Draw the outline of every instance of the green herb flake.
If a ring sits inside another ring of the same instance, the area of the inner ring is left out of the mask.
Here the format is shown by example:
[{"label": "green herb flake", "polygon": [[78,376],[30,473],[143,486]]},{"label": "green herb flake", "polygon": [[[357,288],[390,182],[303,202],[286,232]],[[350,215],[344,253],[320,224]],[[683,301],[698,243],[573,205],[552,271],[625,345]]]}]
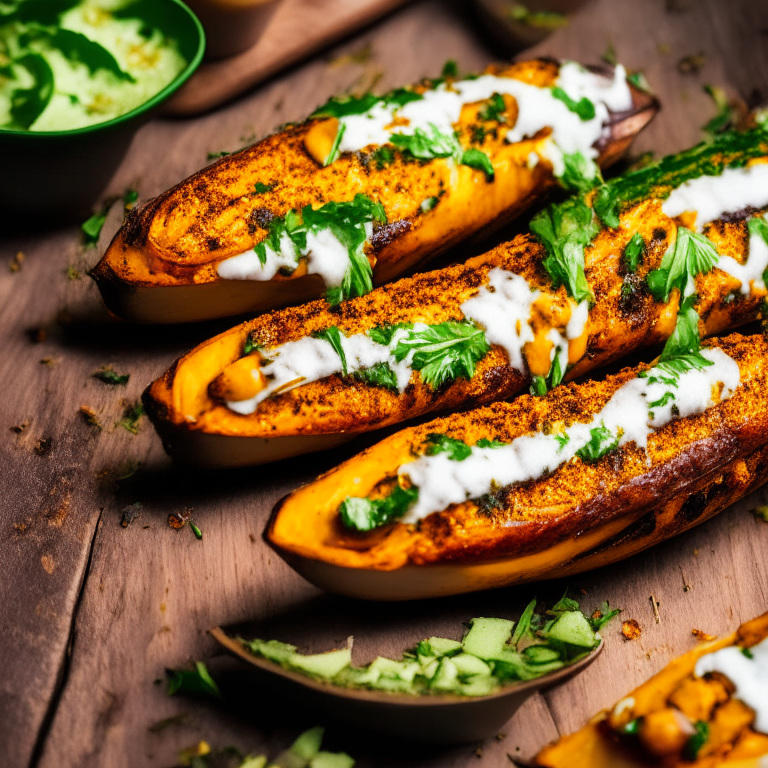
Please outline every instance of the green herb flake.
[{"label": "green herb flake", "polygon": [[189,526],[195,536],[198,540],[202,540],[203,534],[200,528],[194,523],[190,521]]},{"label": "green herb flake", "polygon": [[458,78],[458,66],[456,61],[452,59],[448,59],[445,63],[442,69],[441,74],[441,78]]},{"label": "green herb flake", "polygon": [[750,648],[745,647],[741,647],[740,650],[742,654],[743,655],[747,658],[752,660],[753,658],[754,660],[754,655]]},{"label": "green herb flake", "polygon": [[695,733],[689,739],[683,751],[683,754],[686,760],[693,761],[697,759],[699,752],[709,738],[709,724],[703,721],[698,721],[695,725]]},{"label": "green herb flake", "polygon": [[399,392],[399,388],[396,374],[387,362],[380,362],[368,368],[364,368],[357,371],[352,375],[358,380],[371,386],[386,388],[395,392]]},{"label": "green herb flake", "polygon": [[615,435],[602,423],[601,426],[590,429],[590,441],[582,448],[575,452],[577,456],[587,463],[594,463],[598,461],[606,455],[617,448],[619,444],[619,437]]},{"label": "green herb flake", "polygon": [[222,157],[229,156],[231,153],[227,151],[220,151],[216,152],[208,152],[207,156],[207,160],[210,161],[222,158]]},{"label": "green herb flake", "polygon": [[622,612],[622,609],[611,609],[608,601],[605,601],[592,615],[589,619],[590,624],[595,632],[599,631],[605,626],[614,618]]},{"label": "green herb flake", "polygon": [[659,268],[650,272],[647,276],[646,281],[650,291],[657,301],[667,302],[673,289],[678,288],[681,297],[685,295],[696,276],[700,274],[706,274],[718,263],[718,254],[713,243],[707,238],[684,227],[678,227],[676,241],[666,250]]},{"label": "green herb flake", "polygon": [[242,355],[247,356],[258,350],[263,349],[263,345],[259,344],[254,338],[253,334],[249,333],[244,344],[243,349]]},{"label": "green herb flake", "polygon": [[389,347],[396,332],[401,329],[410,329],[414,326],[410,323],[399,323],[397,324],[377,326],[370,329],[367,333],[370,338],[377,343]]},{"label": "green herb flake", "polygon": [[594,104],[587,98],[583,97],[577,101],[571,98],[563,88],[556,86],[550,90],[554,98],[564,103],[568,109],[576,114],[583,121],[588,121],[595,118],[596,113]]},{"label": "green herb flake", "polygon": [[166,674],[168,679],[167,692],[169,696],[177,693],[188,694],[206,694],[221,698],[221,694],[218,686],[211,676],[204,662],[195,662],[193,670],[185,669],[180,670],[166,669]]},{"label": "green herb flake", "polygon": [[584,193],[589,191],[602,182],[602,176],[598,165],[578,151],[577,153],[563,154],[564,172],[558,179],[562,186],[566,189]]},{"label": "green herb flake", "polygon": [[559,447],[557,452],[560,453],[570,441],[570,436],[566,433],[561,433],[563,434],[554,435],[554,439],[558,442]]},{"label": "green herb flake", "polygon": [[93,246],[97,245],[102,229],[106,221],[110,206],[108,205],[87,219],[81,226],[81,230],[83,234],[84,243],[88,246]]},{"label": "green herb flake", "polygon": [[716,115],[705,124],[702,129],[708,135],[713,136],[726,130],[727,128],[732,127],[735,121],[735,111],[730,103],[726,93],[720,88],[712,86],[707,84],[703,86],[704,91],[711,97],[717,110]]},{"label": "green herb flake", "polygon": [[110,367],[104,366],[99,370],[90,375],[106,384],[113,385],[127,385],[131,374],[119,374]]},{"label": "green herb flake", "polygon": [[124,411],[123,418],[116,425],[122,427],[134,435],[138,434],[140,421],[145,412],[141,401],[134,404],[129,404]]},{"label": "green herb flake", "polygon": [[639,733],[639,729],[641,720],[639,718],[635,718],[635,719],[626,724],[621,730],[625,735],[635,736]]},{"label": "green herb flake", "polygon": [[127,189],[123,195],[123,203],[124,211],[127,212],[131,210],[135,205],[139,198],[139,194],[137,190],[131,189]]},{"label": "green herb flake", "polygon": [[642,262],[642,258],[646,251],[646,245],[642,236],[639,232],[635,232],[627,244],[624,250],[624,262],[628,270],[633,273],[637,272],[638,266]]},{"label": "green herb flake", "polygon": [[547,250],[547,255],[542,264],[549,274],[555,288],[565,284],[567,291],[577,303],[593,299],[584,272],[584,248],[592,239],[600,229],[594,218],[592,209],[579,198],[575,197],[560,204],[551,205],[538,214],[530,223],[530,228]]},{"label": "green herb flake", "polygon": [[259,181],[255,183],[255,193],[258,195],[264,194],[274,189],[278,185],[275,183],[269,184],[265,184]]},{"label": "green herb flake", "polygon": [[395,153],[391,147],[385,145],[377,148],[368,155],[371,161],[375,162],[377,169],[381,170],[395,162],[396,157]]},{"label": "green herb flake", "polygon": [[494,181],[495,176],[495,172],[489,156],[484,152],[475,148],[464,150],[461,156],[460,164],[483,172],[488,182]]},{"label": "green herb flake", "polygon": [[425,453],[428,455],[436,455],[440,453],[446,453],[449,459],[455,461],[463,461],[471,455],[471,447],[462,441],[443,434],[435,433],[429,433],[426,438],[428,445]]},{"label": "green herb flake", "polygon": [[528,26],[551,31],[568,25],[568,17],[560,13],[547,11],[531,12],[524,4],[516,4],[509,10],[509,16],[513,20]]},{"label": "green herb flake", "polygon": [[341,362],[343,375],[347,376],[347,362],[341,339],[342,335],[337,326],[332,326],[324,330],[315,332],[314,337],[327,341],[338,355]]},{"label": "green herb flake", "polygon": [[768,505],[760,505],[752,510],[753,515],[759,520],[768,523]]},{"label": "green herb flake", "polygon": [[437,389],[444,384],[459,378],[471,379],[474,374],[476,365],[489,351],[490,347],[483,330],[470,322],[447,321],[418,331],[410,329],[404,337],[400,338],[394,348],[393,354],[398,363],[412,353],[410,368],[420,372],[422,380],[433,389]]},{"label": "green herb flake", "polygon": [[393,522],[403,516],[418,498],[418,489],[414,487],[405,489],[397,484],[389,495],[381,499],[373,500],[361,497],[349,497],[342,502],[339,509],[340,518],[344,527],[361,532],[369,531],[381,526]]},{"label": "green herb flake", "polygon": [[505,123],[506,119],[505,113],[506,111],[506,106],[502,95],[498,93],[494,93],[488,101],[486,105],[481,108],[478,114],[479,119],[483,121]]}]

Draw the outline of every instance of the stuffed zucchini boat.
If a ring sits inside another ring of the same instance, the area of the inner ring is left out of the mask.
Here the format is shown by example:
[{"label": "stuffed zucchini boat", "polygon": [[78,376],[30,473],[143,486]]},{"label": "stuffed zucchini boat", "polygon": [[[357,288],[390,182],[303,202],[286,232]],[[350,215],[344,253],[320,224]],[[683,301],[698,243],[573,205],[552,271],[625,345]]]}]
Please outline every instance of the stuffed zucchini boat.
[{"label": "stuffed zucchini boat", "polygon": [[587,70],[572,62],[537,60],[505,66],[491,66],[481,76],[433,80],[378,96],[332,99],[302,123],[289,126],[254,145],[222,159],[132,212],[92,274],[110,310],[127,319],[150,323],[186,322],[260,311],[324,296],[331,302],[365,294],[479,230],[486,232],[516,217],[558,182],[570,186],[575,170],[587,167],[592,175],[618,158],[659,109],[654,98],[630,85],[621,65],[608,74]]},{"label": "stuffed zucchini boat", "polygon": [[463,264],[402,280],[331,308],[324,300],[262,316],[225,332],[185,355],[145,392],[145,406],[171,455],[184,462],[216,467],[258,464],[337,445],[358,434],[433,412],[472,407],[512,397],[531,385],[539,393],[637,349],[665,341],[672,331],[680,303],[696,292],[703,335],[718,333],[756,318],[768,262],[768,224],[760,213],[768,204],[768,138],[758,131],[728,135],[576,196],[537,215],[530,225],[536,235],[521,236]]},{"label": "stuffed zucchini boat", "polygon": [[657,364],[629,368],[602,381],[561,386],[544,397],[528,396],[436,420],[395,434],[284,498],[275,508],[265,538],[292,567],[317,586],[328,591],[368,599],[395,600],[450,595],[570,575],[620,560],[704,521],[768,480],[768,342],[761,336],[733,336],[699,345],[695,309],[685,306]]},{"label": "stuffed zucchini boat", "polygon": [[603,712],[582,729],[545,748],[537,757],[536,765],[546,768],[644,768],[650,765],[697,768],[764,768],[768,755],[768,613],[743,624],[736,632],[722,639],[703,644],[678,658],[618,703],[611,712]]}]

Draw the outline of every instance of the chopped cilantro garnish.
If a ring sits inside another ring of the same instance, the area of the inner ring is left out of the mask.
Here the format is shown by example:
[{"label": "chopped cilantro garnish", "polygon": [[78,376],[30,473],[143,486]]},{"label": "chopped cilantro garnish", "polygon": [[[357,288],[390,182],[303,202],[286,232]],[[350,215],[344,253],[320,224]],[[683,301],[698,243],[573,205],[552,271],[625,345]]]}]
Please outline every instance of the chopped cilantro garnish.
[{"label": "chopped cilantro garnish", "polygon": [[310,116],[311,118],[323,116],[340,118],[345,116],[362,114],[366,112],[383,99],[371,93],[367,93],[360,97],[347,96],[343,97],[334,97],[313,112]]},{"label": "chopped cilantro garnish", "polygon": [[487,181],[493,181],[495,177],[494,169],[489,156],[484,152],[475,148],[464,150],[461,156],[460,163],[474,169],[484,171]]},{"label": "chopped cilantro garnish", "polygon": [[642,257],[646,249],[646,245],[642,236],[639,232],[635,232],[627,244],[624,250],[624,261],[628,270],[634,273],[637,269],[642,260]]},{"label": "chopped cilantro garnish", "polygon": [[145,412],[141,401],[134,404],[129,404],[125,409],[122,420],[116,423],[134,435],[138,434],[140,421]]},{"label": "chopped cilantro garnish", "polygon": [[494,93],[483,108],[479,111],[478,116],[480,120],[490,122],[494,121],[499,122],[506,122],[505,112],[506,106],[503,97],[498,93]]},{"label": "chopped cilantro garnish", "polygon": [[551,89],[553,97],[564,103],[568,109],[578,115],[581,120],[586,121],[594,119],[596,114],[595,107],[593,103],[585,97],[583,97],[577,101],[573,99],[561,87],[557,86]]},{"label": "chopped cilantro garnish", "polygon": [[591,439],[585,446],[577,451],[576,455],[589,464],[599,461],[604,456],[618,447],[619,443],[619,437],[615,435],[603,424],[590,430]]},{"label": "chopped cilantro garnish", "polygon": [[104,367],[93,373],[92,377],[96,378],[104,383],[111,385],[126,385],[130,378],[130,374],[119,374],[110,368],[108,367]]},{"label": "chopped cilantro garnish", "polygon": [[625,734],[629,735],[634,736],[638,734],[641,720],[639,718],[635,718],[624,726],[621,730]]},{"label": "chopped cilantro garnish", "polygon": [[347,376],[347,362],[341,339],[341,333],[337,326],[330,326],[329,328],[312,334],[317,338],[327,341],[338,355],[341,362],[343,375]]},{"label": "chopped cilantro garnish", "polygon": [[399,391],[397,378],[394,372],[387,362],[380,362],[368,368],[361,369],[353,373],[354,377],[367,384],[385,388],[395,391]]},{"label": "chopped cilantro garnish", "polygon": [[81,226],[81,230],[83,234],[84,243],[88,246],[95,246],[98,242],[101,231],[106,221],[107,215],[109,211],[110,205],[106,205],[86,220]]},{"label": "chopped cilantro garnish", "polygon": [[202,540],[203,536],[201,529],[194,523],[190,521],[189,526],[195,536],[198,540]]},{"label": "chopped cilantro garnish", "polygon": [[417,159],[424,160],[454,156],[460,149],[456,135],[442,133],[434,124],[430,124],[429,132],[417,127],[412,134],[395,133],[390,136],[391,141],[400,151]]},{"label": "chopped cilantro garnish", "polygon": [[481,448],[498,448],[502,447],[507,444],[500,441],[488,439],[489,438],[480,438],[476,443],[476,447]]},{"label": "chopped cilantro garnish", "polygon": [[745,647],[741,647],[740,650],[743,655],[747,658],[750,659],[754,659],[754,655],[750,648]]},{"label": "chopped cilantro garnish", "polygon": [[555,287],[565,285],[569,293],[577,303],[593,299],[584,272],[584,248],[600,230],[594,218],[592,209],[579,198],[575,197],[557,205],[552,205],[540,212],[530,223],[530,228],[546,248],[547,255],[542,264],[549,274]]},{"label": "chopped cilantro garnish", "polygon": [[210,161],[224,157],[230,155],[231,153],[227,151],[212,151],[207,153],[207,159]]},{"label": "chopped cilantro garnish", "polygon": [[722,132],[733,125],[734,119],[734,110],[729,101],[727,94],[720,88],[712,86],[707,84],[703,86],[704,91],[711,97],[717,110],[716,115],[705,124],[702,129],[705,133],[711,136]]},{"label": "chopped cilantro garnish", "polygon": [[242,354],[245,356],[250,355],[254,351],[262,348],[262,345],[255,341],[253,334],[249,333],[247,337],[244,345]]},{"label": "chopped cilantro garnish", "polygon": [[396,154],[391,147],[385,145],[377,148],[369,155],[370,159],[375,162],[378,169],[381,170],[395,161]]},{"label": "chopped cilantro garnish", "polygon": [[463,441],[453,438],[447,435],[436,433],[431,433],[427,435],[426,440],[428,444],[426,451],[426,455],[435,455],[441,453],[446,453],[449,459],[455,461],[463,461],[471,455],[471,447]]},{"label": "chopped cilantro garnish", "polygon": [[418,489],[414,487],[405,489],[397,485],[389,495],[381,499],[372,500],[367,498],[357,497],[349,497],[341,503],[339,510],[342,523],[345,527],[359,531],[368,531],[396,520],[403,516],[418,498]]},{"label": "chopped cilantro garnish", "polygon": [[260,195],[270,191],[276,187],[276,183],[269,184],[265,184],[259,181],[255,185],[255,193]]},{"label": "chopped cilantro garnish", "polygon": [[558,442],[559,447],[558,449],[558,453],[562,451],[562,450],[570,441],[570,436],[566,433],[561,433],[563,434],[554,435],[554,439]]},{"label": "chopped cilantro garnish", "polygon": [[676,287],[679,291],[681,297],[686,295],[696,275],[708,273],[717,263],[718,255],[714,245],[709,239],[684,227],[678,227],[676,241],[666,250],[659,268],[649,273],[646,279],[648,287],[656,300],[668,302],[671,291]]},{"label": "chopped cilantro garnish", "polygon": [[368,331],[368,336],[377,343],[385,346],[389,346],[397,330],[404,329],[410,329],[413,327],[411,323],[400,323],[396,324],[379,326],[372,328]]},{"label": "chopped cilantro garnish", "polygon": [[412,354],[410,365],[412,369],[420,372],[422,380],[435,390],[445,383],[461,377],[471,379],[474,374],[476,364],[488,353],[490,346],[482,329],[469,322],[446,321],[417,331],[410,328],[407,334],[396,343],[393,354],[398,363]]},{"label": "chopped cilantro garnish", "polygon": [[442,69],[441,76],[444,78],[458,78],[458,66],[456,61],[452,59],[448,59],[445,63]]},{"label": "chopped cilantro garnish", "polygon": [[670,402],[676,399],[675,394],[671,391],[667,391],[657,400],[648,403],[648,408],[660,408],[666,406]]},{"label": "chopped cilantro garnish", "polygon": [[[684,300],[679,311],[675,328],[666,343],[658,362],[652,369],[641,372],[639,376],[648,379],[651,384],[659,382],[676,385],[678,376],[692,369],[700,370],[705,367],[712,366],[713,362],[704,357],[701,353],[701,345],[698,325],[700,318],[694,307],[697,296],[690,296]],[[658,373],[664,374],[663,378]]]},{"label": "chopped cilantro garnish", "polygon": [[193,670],[184,670],[165,669],[168,679],[167,694],[172,695],[179,693],[198,694],[202,693],[221,697],[220,690],[208,671],[206,665],[202,662],[196,662]]},{"label": "chopped cilantro garnish", "polygon": [[696,760],[699,752],[709,738],[709,724],[703,721],[698,721],[695,725],[695,733],[689,739],[683,751],[685,759],[692,761]]},{"label": "chopped cilantro garnish", "polygon": [[602,177],[599,167],[594,161],[577,152],[577,153],[563,155],[564,171],[558,179],[565,189],[572,190],[583,193],[589,191],[602,182]]},{"label": "chopped cilantro garnish", "polygon": [[435,208],[439,201],[439,197],[435,196],[427,198],[420,204],[420,211],[423,213],[427,213]]},{"label": "chopped cilantro garnish", "polygon": [[589,619],[589,621],[594,631],[598,632],[622,611],[622,609],[610,609],[608,601],[605,601],[598,610],[597,609]]},{"label": "chopped cilantro garnish", "polygon": [[609,228],[616,228],[619,226],[618,205],[619,202],[613,186],[609,184],[603,184],[598,189],[593,199],[592,205],[595,212],[602,222]]}]

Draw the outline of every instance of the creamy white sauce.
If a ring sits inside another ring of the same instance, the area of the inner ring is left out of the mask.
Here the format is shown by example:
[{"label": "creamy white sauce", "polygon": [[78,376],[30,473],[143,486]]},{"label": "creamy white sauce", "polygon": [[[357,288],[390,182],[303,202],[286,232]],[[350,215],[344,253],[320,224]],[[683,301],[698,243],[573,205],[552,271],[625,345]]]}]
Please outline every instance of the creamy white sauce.
[{"label": "creamy white sauce", "polygon": [[[721,350],[705,349],[702,354],[714,364],[699,371],[692,370],[680,375],[676,387],[660,383],[650,383],[648,378],[635,378],[620,387],[600,412],[588,423],[575,424],[566,431],[569,441],[562,446],[554,436],[541,433],[522,436],[499,448],[472,448],[470,456],[462,461],[451,461],[445,453],[422,456],[400,467],[398,473],[420,489],[418,499],[402,519],[406,523],[413,523],[450,506],[481,497],[495,485],[504,486],[536,479],[573,459],[578,451],[590,443],[592,429],[603,426],[619,439],[619,446],[633,441],[639,448],[646,448],[648,437],[653,431],[672,420],[673,416],[684,417],[703,412],[714,403],[712,389],[722,383],[722,399],[730,398],[740,382],[739,366]],[[675,398],[663,406],[650,407],[650,403],[660,400],[671,390]]]},{"label": "creamy white sauce", "polygon": [[475,322],[485,329],[485,334],[488,342],[499,346],[506,352],[512,367],[523,372],[527,370],[522,351],[524,344],[534,340],[533,330],[530,325],[531,305],[540,295],[540,291],[532,290],[526,278],[497,267],[488,271],[488,284],[480,288],[476,295],[462,304],[461,309],[466,318]]},{"label": "creamy white sauce", "polygon": [[[474,79],[455,82],[449,87],[446,83],[425,92],[423,99],[410,102],[401,107],[379,103],[363,114],[340,117],[344,130],[340,146],[341,152],[355,152],[369,146],[389,143],[392,133],[412,135],[419,129],[430,132],[432,125],[442,133],[452,135],[464,105],[487,100],[497,93],[514,96],[518,107],[517,121],[505,136],[509,142],[519,142],[546,127],[552,128],[552,149],[547,154],[555,169],[555,175],[562,175],[564,168],[561,154],[580,152],[586,157],[595,158],[599,152],[592,146],[603,134],[609,111],[622,111],[632,108],[632,99],[624,68],[620,65],[616,66],[613,79],[591,73],[572,62],[566,62],[560,68],[556,84],[575,100],[586,97],[594,104],[596,113],[593,119],[585,121],[552,95],[551,88],[534,86],[515,79],[487,74]],[[396,116],[408,121],[408,125],[392,125]],[[529,157],[529,168],[533,166]]]},{"label": "creamy white sauce", "polygon": [[748,255],[746,263],[741,264],[731,257],[720,255],[716,268],[721,269],[741,282],[740,292],[748,296],[753,290],[762,291],[766,288],[763,276],[768,266],[768,245],[759,234],[755,233],[750,235],[748,247]]},{"label": "creamy white sauce", "polygon": [[719,176],[703,176],[687,181],[672,191],[668,198],[662,203],[662,210],[665,215],[673,218],[687,212],[696,212],[696,230],[700,232],[707,223],[717,220],[725,214],[741,210],[748,207],[761,208],[768,206],[768,164],[756,164],[743,168],[725,168]]},{"label": "creamy white sauce", "polygon": [[[252,372],[255,379],[260,379],[260,373],[266,378],[268,384],[253,397],[243,401],[225,401],[228,408],[241,415],[254,413],[259,404],[269,397],[324,378],[342,372],[341,359],[330,343],[326,340],[309,336],[279,346],[262,353],[270,359],[257,370]],[[395,374],[400,392],[405,389],[412,374],[407,360],[398,363],[391,357],[390,348],[375,342],[364,334],[356,334],[345,338],[342,333],[341,340],[349,374],[387,361]],[[395,333],[393,345],[398,337]]]},{"label": "creamy white sauce", "polygon": [[700,677],[712,672],[721,673],[731,681],[735,688],[734,696],[755,711],[756,717],[753,728],[757,731],[768,734],[768,638],[749,649],[753,658],[748,658],[739,647],[727,647],[701,657],[696,663],[695,675]]},{"label": "creamy white sauce", "polygon": [[[340,286],[350,263],[349,251],[330,229],[309,230],[306,240],[307,248],[299,253],[288,235],[284,232],[280,240],[280,249],[277,253],[269,245],[265,245],[266,263],[262,265],[254,249],[222,261],[217,268],[218,275],[224,279],[265,281],[273,279],[282,266],[294,271],[301,256],[307,259],[307,270],[309,274],[320,274],[326,286]],[[366,240],[370,240],[374,226],[370,222],[365,224]]]}]

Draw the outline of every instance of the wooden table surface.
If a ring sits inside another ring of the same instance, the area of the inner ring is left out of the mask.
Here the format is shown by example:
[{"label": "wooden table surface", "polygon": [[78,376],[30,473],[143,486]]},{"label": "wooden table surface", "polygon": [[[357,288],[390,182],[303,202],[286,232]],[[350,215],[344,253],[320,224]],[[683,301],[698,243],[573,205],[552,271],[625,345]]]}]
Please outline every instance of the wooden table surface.
[{"label": "wooden table surface", "polygon": [[[231,323],[156,329],[117,323],[108,317],[87,274],[122,215],[115,205],[98,249],[83,249],[76,228],[0,235],[0,525],[0,764],[4,767],[171,766],[180,749],[204,739],[214,746],[275,754],[307,726],[323,723],[323,712],[299,713],[252,685],[235,662],[219,656],[208,628],[254,620],[263,635],[298,642],[303,648],[328,649],[357,634],[357,660],[366,662],[375,652],[396,653],[429,634],[460,633],[460,622],[477,615],[514,616],[531,596],[558,597],[567,584],[547,583],[410,606],[376,606],[322,597],[266,547],[260,536],[274,501],[354,449],[236,472],[187,471],[172,466],[146,418],[135,436],[117,424],[125,407],[182,352]],[[496,740],[447,750],[421,749],[331,725],[327,745],[351,752],[361,766],[504,766],[509,755],[521,762],[558,734],[571,731],[695,643],[692,628],[720,634],[768,608],[768,527],[749,512],[763,498],[758,493],[700,528],[617,565],[580,577],[570,586],[588,610],[607,599],[643,627],[639,640],[624,641],[617,621],[606,630],[606,651],[584,674],[527,702]],[[132,186],[148,199],[205,164],[207,152],[235,149],[300,116],[334,93],[373,84],[386,88],[438,73],[448,57],[468,72],[502,56],[486,40],[463,5],[427,0],[409,5],[332,53],[335,57],[371,45],[370,61],[316,59],[214,113],[189,121],[155,121],[141,130],[108,192],[118,194]],[[707,82],[743,95],[768,94],[768,4],[752,0],[673,0],[618,0],[595,0],[535,51],[595,63],[610,43],[628,68],[643,68],[663,101],[663,111],[634,147],[666,154],[693,144],[715,109],[701,87]],[[225,689],[224,702],[166,696],[162,670],[205,658]],[[105,363],[131,375],[126,387],[107,386],[90,375]],[[168,514],[187,509],[204,534],[199,542],[188,528],[169,528]],[[680,74],[675,66],[681,57],[704,52],[706,59],[700,73]],[[83,404],[95,410],[102,429],[89,425],[78,411]],[[119,524],[124,510],[140,503],[139,515],[128,528]],[[26,255],[17,272],[7,266],[19,250]],[[649,595],[658,598],[660,623],[654,619]]]}]

